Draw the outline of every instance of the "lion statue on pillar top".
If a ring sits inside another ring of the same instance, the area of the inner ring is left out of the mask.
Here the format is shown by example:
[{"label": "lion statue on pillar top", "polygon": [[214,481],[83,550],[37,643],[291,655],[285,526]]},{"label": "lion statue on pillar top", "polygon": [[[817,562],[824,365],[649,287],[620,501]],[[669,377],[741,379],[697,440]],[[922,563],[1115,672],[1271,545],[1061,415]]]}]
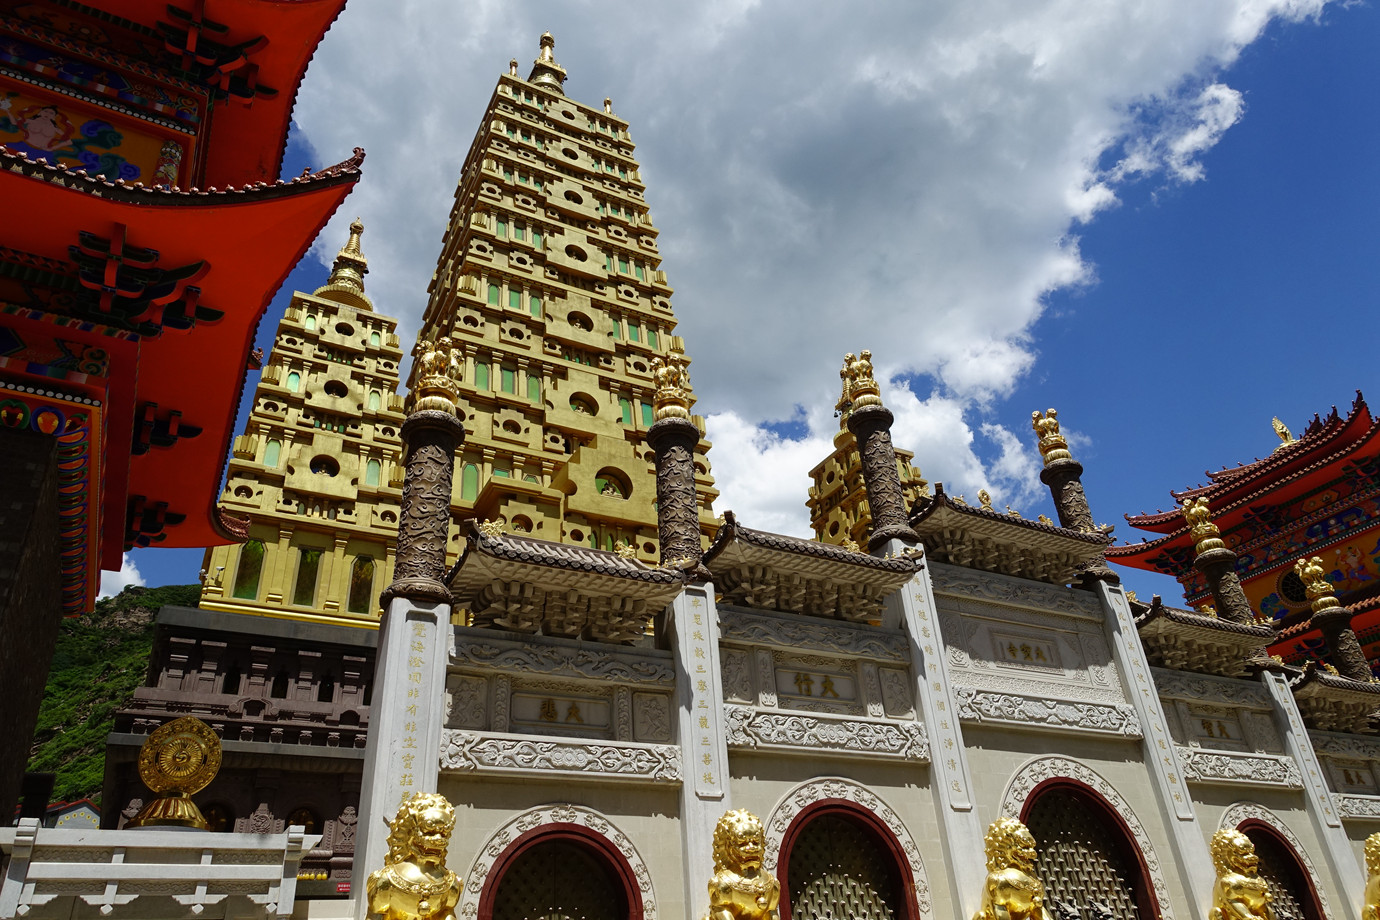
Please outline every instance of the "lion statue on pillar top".
[{"label": "lion statue on pillar top", "polygon": [[1212,906],[1208,914],[1208,920],[1275,920],[1275,915],[1269,904],[1273,897],[1264,879],[1257,877],[1258,860],[1253,843],[1237,829],[1225,828],[1215,832],[1210,845],[1211,856],[1216,872],[1216,880],[1213,887]]},{"label": "lion statue on pillar top", "polygon": [[983,888],[981,905],[973,920],[1053,920],[1044,904],[1045,890],[1041,881],[1034,875],[1037,851],[1033,836],[1021,821],[1010,817],[1002,817],[990,825],[985,840],[988,874]]},{"label": "lion statue on pillar top", "polygon": [[762,861],[765,849],[765,834],[761,821],[749,811],[739,809],[727,812],[717,822],[713,837],[714,874],[708,885],[710,907],[706,920],[779,920],[780,885],[776,878],[762,869]]},{"label": "lion statue on pillar top", "polygon": [[446,864],[448,845],[455,821],[455,810],[446,798],[436,793],[414,793],[403,802],[390,825],[389,848],[384,867],[371,873],[366,884],[369,913],[387,920],[455,920],[455,909],[461,895],[462,881]]}]

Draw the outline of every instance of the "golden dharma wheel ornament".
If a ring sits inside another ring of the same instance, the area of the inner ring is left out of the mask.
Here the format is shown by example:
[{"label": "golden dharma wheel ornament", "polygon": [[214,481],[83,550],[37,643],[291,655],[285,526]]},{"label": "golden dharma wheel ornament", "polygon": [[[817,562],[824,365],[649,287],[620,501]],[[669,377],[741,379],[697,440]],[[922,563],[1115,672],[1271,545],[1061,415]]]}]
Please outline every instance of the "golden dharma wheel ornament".
[{"label": "golden dharma wheel ornament", "polygon": [[207,723],[193,717],[183,717],[160,726],[141,745],[137,763],[140,778],[155,795],[126,826],[131,828],[172,826],[208,829],[208,823],[190,797],[203,789],[214,779],[221,765],[222,753],[219,739]]}]

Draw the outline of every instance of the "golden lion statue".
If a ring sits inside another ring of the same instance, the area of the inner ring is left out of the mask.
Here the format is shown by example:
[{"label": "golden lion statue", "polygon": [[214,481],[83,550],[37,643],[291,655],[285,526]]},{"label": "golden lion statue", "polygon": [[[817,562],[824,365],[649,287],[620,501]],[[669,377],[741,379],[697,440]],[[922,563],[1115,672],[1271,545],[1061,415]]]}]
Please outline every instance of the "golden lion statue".
[{"label": "golden lion statue", "polygon": [[726,812],[716,824],[713,839],[714,874],[708,885],[710,906],[707,920],[779,920],[780,885],[776,878],[762,870],[761,864],[765,848],[765,834],[761,821],[748,811],[740,809]]},{"label": "golden lion statue", "polygon": [[1364,854],[1368,878],[1365,889],[1361,920],[1380,920],[1380,832],[1369,836],[1365,841]]},{"label": "golden lion statue", "polygon": [[455,920],[454,910],[460,898],[462,882],[446,865],[447,850],[455,819],[455,811],[447,799],[437,793],[415,793],[403,802],[390,826],[389,848],[384,867],[371,873],[366,885],[369,912],[386,920]]},{"label": "golden lion statue", "polygon": [[1002,817],[990,825],[985,839],[988,874],[984,886],[980,910],[974,915],[974,920],[1052,920],[1044,904],[1045,892],[1043,884],[1034,874],[1037,852],[1034,839],[1024,824],[1015,818]]},{"label": "golden lion statue", "polygon": [[1274,914],[1269,905],[1273,897],[1265,881],[1257,876],[1258,859],[1252,842],[1238,830],[1225,828],[1216,832],[1211,840],[1210,851],[1217,877],[1213,889],[1213,903],[1208,920],[1274,920]]}]

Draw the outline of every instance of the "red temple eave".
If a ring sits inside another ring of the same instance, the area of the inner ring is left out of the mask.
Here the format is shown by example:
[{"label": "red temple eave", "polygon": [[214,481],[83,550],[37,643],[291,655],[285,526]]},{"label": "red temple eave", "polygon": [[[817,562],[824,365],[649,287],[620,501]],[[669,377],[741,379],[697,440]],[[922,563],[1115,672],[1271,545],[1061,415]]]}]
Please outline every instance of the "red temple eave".
[{"label": "red temple eave", "polygon": [[[133,396],[136,416],[162,418],[175,411],[184,435],[163,446],[156,442],[130,460],[127,484],[110,481],[117,462],[108,461],[100,555],[103,567],[117,567],[126,541],[126,508],[120,497],[141,497],[148,508],[165,502],[172,522],[150,538],[151,546],[196,547],[221,544],[232,540],[215,506],[256,327],[278,288],[357,181],[362,151],[349,161],[310,177],[219,192],[183,193],[114,185],[0,151],[0,197],[9,213],[25,215],[13,243],[31,254],[67,262],[81,230],[109,240],[122,235],[127,246],[155,250],[160,268],[206,263],[196,282],[200,305],[223,314],[213,320],[199,319],[190,330],[165,329],[139,339],[137,368],[112,367],[112,373],[137,374]],[[101,450],[131,449],[130,429],[121,423]],[[10,236],[0,230],[0,245]]]},{"label": "red temple eave", "polygon": [[[242,62],[236,62],[227,74],[264,89],[250,99],[235,95],[215,103],[210,116],[210,137],[220,139],[209,144],[203,182],[208,186],[272,180],[278,177],[296,96],[307,67],[322,38],[344,7],[346,0],[175,0],[119,0],[102,6],[110,12],[154,29],[158,23],[168,23],[191,34],[193,47],[204,36],[213,36],[221,46],[246,46]],[[229,27],[223,32],[208,28],[186,29],[189,19],[199,24],[212,23]],[[182,15],[174,18],[169,7],[181,7]]]}]

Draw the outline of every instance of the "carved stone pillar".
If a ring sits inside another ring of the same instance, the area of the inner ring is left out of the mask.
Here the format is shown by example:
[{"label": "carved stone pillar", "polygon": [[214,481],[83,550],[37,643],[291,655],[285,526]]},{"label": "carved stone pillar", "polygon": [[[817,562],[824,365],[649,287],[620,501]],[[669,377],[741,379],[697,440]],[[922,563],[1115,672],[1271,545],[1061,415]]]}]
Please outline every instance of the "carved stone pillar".
[{"label": "carved stone pillar", "polygon": [[[1082,466],[1068,452],[1066,440],[1062,437],[1056,411],[1051,409],[1044,415],[1037,411],[1032,414],[1032,426],[1039,436],[1039,449],[1044,459],[1044,466],[1040,474],[1041,481],[1049,487],[1061,526],[1079,532],[1092,533],[1097,531],[1081,482]],[[1120,584],[1120,578],[1109,567],[1104,559],[1098,559],[1084,566],[1077,577],[1079,582],[1098,581],[1114,585]]]},{"label": "carved stone pillar", "polygon": [[1218,618],[1243,625],[1253,625],[1255,621],[1251,608],[1242,588],[1236,570],[1236,553],[1224,547],[1203,552],[1194,559],[1194,566],[1203,573],[1213,595]]},{"label": "carved stone pillar", "polygon": [[912,546],[920,542],[918,536],[908,523],[903,491],[896,465],[896,458],[889,431],[894,418],[893,413],[882,404],[855,407],[848,415],[848,428],[857,440],[866,492],[871,513],[872,531],[868,541],[868,550],[875,553],[889,541],[895,539]]},{"label": "carved stone pillar", "polygon": [[703,554],[695,480],[694,449],[700,437],[698,427],[688,418],[668,417],[656,421],[648,431],[647,439],[655,454],[657,484],[658,522],[661,563],[682,569],[689,581],[707,581],[712,577],[702,562]]},{"label": "carved stone pillar", "polygon": [[1351,626],[1352,612],[1346,607],[1334,606],[1312,615],[1311,623],[1320,629],[1327,646],[1329,657],[1341,676],[1358,681],[1369,682],[1373,677],[1368,661]]},{"label": "carved stone pillar", "polygon": [[447,537],[450,520],[450,506],[455,450],[464,440],[464,427],[454,414],[445,411],[423,409],[410,414],[401,427],[401,435],[407,446],[406,474],[403,488],[393,582],[382,592],[381,603],[386,607],[395,597],[435,603],[450,603],[450,593],[444,582]]}]

